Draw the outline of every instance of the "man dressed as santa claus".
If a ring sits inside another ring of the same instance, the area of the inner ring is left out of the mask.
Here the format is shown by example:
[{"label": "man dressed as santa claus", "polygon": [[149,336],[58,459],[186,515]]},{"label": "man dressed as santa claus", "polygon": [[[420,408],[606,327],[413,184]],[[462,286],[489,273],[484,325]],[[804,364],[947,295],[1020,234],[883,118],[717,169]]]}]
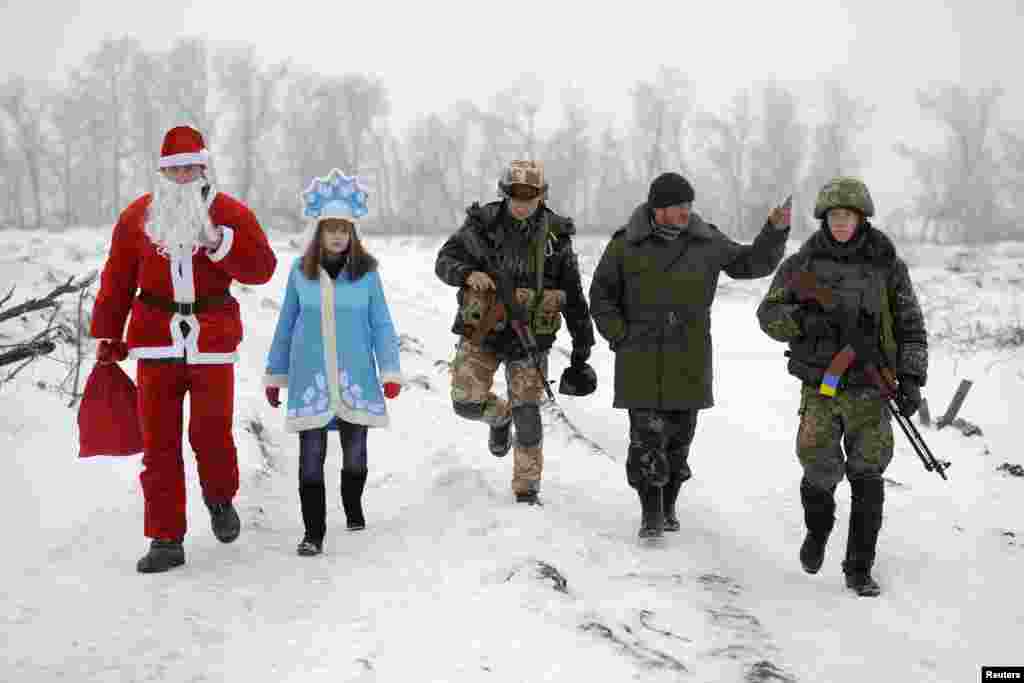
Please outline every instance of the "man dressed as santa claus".
[{"label": "man dressed as santa claus", "polygon": [[[144,450],[141,483],[145,499],[144,534],[152,540],[149,551],[137,564],[138,572],[160,572],[185,563],[183,541],[186,530],[186,489],[182,451],[184,397],[189,393],[189,442],[195,454],[202,491],[216,537],[225,544],[236,540],[241,523],[232,502],[239,486],[237,454],[232,432],[235,362],[242,332],[239,304],[228,291],[232,280],[255,285],[271,280],[277,260],[254,214],[238,200],[218,191],[206,180],[205,169],[210,159],[200,132],[183,125],[168,130],[162,146],[155,192],[140,197],[123,211],[115,227],[92,316],[91,335],[101,340],[97,354],[98,362],[116,362],[130,356],[138,360],[137,379]],[[122,336],[130,312],[131,316],[124,342]]]}]

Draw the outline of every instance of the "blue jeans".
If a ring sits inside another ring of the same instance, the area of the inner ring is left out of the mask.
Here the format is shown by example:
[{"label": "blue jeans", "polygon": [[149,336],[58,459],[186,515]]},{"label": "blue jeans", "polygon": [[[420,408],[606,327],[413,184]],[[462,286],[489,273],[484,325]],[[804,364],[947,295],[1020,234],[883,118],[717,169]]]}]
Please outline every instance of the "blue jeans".
[{"label": "blue jeans", "polygon": [[[327,450],[327,427],[299,432],[300,446],[299,485],[324,485],[324,468]],[[337,424],[343,455],[342,470],[365,475],[367,471],[367,426],[354,424],[338,419]]]}]

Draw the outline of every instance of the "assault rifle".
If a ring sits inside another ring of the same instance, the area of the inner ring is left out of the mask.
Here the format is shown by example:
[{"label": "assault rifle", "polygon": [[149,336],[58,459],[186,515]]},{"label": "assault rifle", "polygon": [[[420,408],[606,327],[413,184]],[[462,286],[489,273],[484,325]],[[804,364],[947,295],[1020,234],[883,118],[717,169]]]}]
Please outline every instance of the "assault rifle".
[{"label": "assault rifle", "polygon": [[[850,310],[837,302],[832,290],[819,284],[814,273],[806,271],[798,271],[787,276],[785,286],[795,292],[799,302],[816,302],[837,322],[843,346],[833,358],[825,372],[819,392],[830,397],[835,395],[840,379],[859,357],[866,375],[879,390],[894,417],[927,471],[936,471],[943,480],[947,478],[944,470],[950,465],[935,458],[917,428],[900,407],[900,402],[895,400],[901,389],[885,355],[878,343],[875,322],[870,314],[862,309]],[[886,360],[885,364],[880,365],[879,360]]]},{"label": "assault rifle", "polygon": [[[514,331],[528,357],[541,378],[546,395],[554,403],[555,397],[551,389],[541,361],[539,348],[529,323],[529,317],[525,306],[516,300],[514,283],[510,275],[492,263],[488,262],[486,273],[494,282],[496,291],[494,305],[489,308],[477,330],[477,334],[481,341],[483,336],[492,329],[503,316]],[[474,339],[474,343],[479,345],[480,341]],[[537,292],[538,302],[541,293]]]}]

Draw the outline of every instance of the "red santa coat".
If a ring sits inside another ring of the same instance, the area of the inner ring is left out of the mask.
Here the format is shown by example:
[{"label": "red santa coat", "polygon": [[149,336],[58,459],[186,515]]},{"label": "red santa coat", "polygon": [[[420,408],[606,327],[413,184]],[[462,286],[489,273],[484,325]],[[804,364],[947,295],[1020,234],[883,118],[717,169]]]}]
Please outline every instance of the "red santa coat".
[{"label": "red santa coat", "polygon": [[[91,336],[101,339],[121,339],[129,312],[131,316],[125,341],[133,358],[148,359],[181,357],[184,352],[190,364],[232,363],[237,360],[236,349],[242,338],[242,326],[238,302],[234,300],[196,314],[184,315],[159,309],[136,298],[136,291],[141,290],[169,301],[193,304],[197,299],[227,294],[232,279],[247,284],[263,284],[270,280],[276,267],[276,258],[254,214],[241,202],[211,188],[207,202],[212,223],[223,228],[223,240],[216,252],[201,248],[190,255],[160,253],[145,232],[145,215],[152,197],[148,194],[140,197],[123,211],[114,229],[109,256],[103,271],[91,323]],[[187,337],[183,333],[180,322],[186,322],[191,329]]]}]

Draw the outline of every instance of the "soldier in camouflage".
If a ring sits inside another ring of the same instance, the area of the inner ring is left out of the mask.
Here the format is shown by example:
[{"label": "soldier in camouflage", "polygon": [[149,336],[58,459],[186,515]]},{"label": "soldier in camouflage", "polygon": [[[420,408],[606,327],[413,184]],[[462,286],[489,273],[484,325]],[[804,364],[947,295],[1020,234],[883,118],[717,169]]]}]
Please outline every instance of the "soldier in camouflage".
[{"label": "soldier in camouflage", "polygon": [[[825,546],[834,523],[834,491],[845,475],[851,487],[851,509],[844,571],[847,585],[860,595],[878,595],[881,589],[871,575],[882,518],[884,491],[882,475],[893,457],[893,436],[888,405],[859,358],[841,379],[834,397],[820,391],[825,371],[836,354],[851,340],[841,338],[842,332],[859,335],[878,350],[878,357],[895,372],[900,382],[899,407],[908,416],[917,411],[927,376],[927,338],[924,321],[905,262],[897,256],[893,242],[869,222],[875,207],[865,184],[854,177],[837,177],[824,186],[817,197],[814,214],[822,226],[779,269],[757,312],[761,329],[772,338],[789,344],[788,371],[803,382],[796,450],[803,472],[800,490],[807,532],[799,554],[804,570],[814,575],[823,563]],[[820,285],[831,289],[837,306],[826,312],[818,302],[802,303],[788,285],[793,274],[803,271],[814,273]],[[841,323],[852,311],[857,313],[857,330]]]},{"label": "soldier in camouflage", "polygon": [[[461,336],[451,368],[451,395],[455,413],[463,418],[486,423],[490,426],[489,449],[497,458],[507,454],[513,441],[511,427],[516,427],[512,488],[518,502],[538,504],[543,464],[541,417],[539,407],[545,384],[495,300],[495,280],[487,273],[499,269],[514,282],[516,299],[527,306],[530,327],[539,346],[541,366],[546,370],[548,353],[564,315],[572,340],[571,364],[568,373],[597,382],[592,368],[587,363],[594,340],[593,327],[571,239],[575,229],[572,219],[555,214],[544,202],[548,188],[540,161],[513,161],[505,170],[498,184],[501,201],[469,206],[464,224],[440,249],[434,271],[445,284],[459,288],[457,299],[459,308],[451,331]],[[509,399],[505,400],[492,392],[493,377],[499,365],[504,364]]]}]

